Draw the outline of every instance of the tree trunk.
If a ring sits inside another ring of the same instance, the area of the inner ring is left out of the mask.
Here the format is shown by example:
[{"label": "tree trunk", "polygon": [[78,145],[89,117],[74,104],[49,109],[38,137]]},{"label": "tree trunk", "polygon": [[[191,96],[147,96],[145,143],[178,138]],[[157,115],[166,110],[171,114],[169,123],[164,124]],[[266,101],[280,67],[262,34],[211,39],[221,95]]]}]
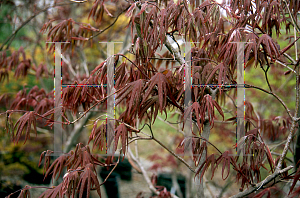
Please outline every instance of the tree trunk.
[{"label": "tree trunk", "polygon": [[[202,169],[199,174],[195,179],[196,195],[197,198],[204,198],[204,189],[203,178],[201,178],[201,182],[200,183],[200,178],[203,171]],[[209,141],[210,131],[211,127],[207,118],[204,123],[203,131],[202,132],[201,137],[205,138],[208,142]],[[202,155],[201,156],[198,166],[196,169],[196,171],[197,173],[201,165],[205,162],[206,158],[206,150],[204,150]],[[212,90],[211,88],[210,90],[210,94],[214,100],[215,100],[218,89]]]},{"label": "tree trunk", "polygon": [[[204,191],[203,178],[201,178],[201,183],[200,181],[200,177],[203,171],[203,169],[195,179],[196,197],[199,198],[204,198]],[[208,120],[206,120],[204,124],[203,130],[201,136],[207,140],[209,140],[210,130],[210,125]],[[199,162],[197,169],[196,167],[196,172],[198,171],[201,165],[205,162],[206,158],[206,150],[204,150]]]}]

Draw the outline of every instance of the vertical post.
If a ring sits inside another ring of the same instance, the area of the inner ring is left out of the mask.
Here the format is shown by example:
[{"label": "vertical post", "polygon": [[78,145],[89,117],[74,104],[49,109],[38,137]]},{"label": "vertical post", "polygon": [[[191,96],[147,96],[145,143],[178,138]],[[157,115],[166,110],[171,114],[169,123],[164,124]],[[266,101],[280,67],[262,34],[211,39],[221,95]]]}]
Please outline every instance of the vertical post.
[{"label": "vertical post", "polygon": [[[185,57],[184,76],[184,83],[185,95],[185,99],[184,106],[185,110],[192,105],[191,94],[191,84],[192,86],[191,79],[191,43],[189,42],[185,42]],[[184,123],[184,132],[186,141],[184,145],[184,154],[190,153],[188,154],[192,155],[192,149],[191,151],[192,146],[191,143],[191,139],[189,138],[192,134],[192,114],[190,111],[189,115],[185,115],[183,116],[187,118]]]},{"label": "vertical post", "polygon": [[61,58],[61,43],[59,42],[55,42],[55,55],[54,53],[55,58],[54,85],[54,102],[55,100],[54,107],[55,110],[54,113],[54,155],[58,156],[62,153],[63,149],[63,131],[61,121],[62,123],[61,109],[62,111],[61,104],[61,93],[62,89],[61,82],[62,78],[61,71],[61,63],[62,65]]},{"label": "vertical post", "polygon": [[107,44],[107,60],[106,64],[107,68],[107,85],[106,83],[107,89],[107,96],[109,96],[107,99],[106,123],[106,136],[107,142],[106,140],[107,146],[107,151],[106,155],[110,156],[114,154],[115,147],[114,143],[114,139],[115,135],[114,136],[115,122],[115,90],[116,92],[114,85],[115,85],[114,74],[115,76],[114,53],[114,44],[117,43],[124,43],[122,42],[98,42]]},{"label": "vertical post", "polygon": [[[115,101],[115,95],[113,95],[112,94],[115,92],[114,83],[114,43],[112,42],[108,42],[107,45],[107,93],[108,97],[107,102],[107,154],[112,155],[114,152],[114,127],[115,123],[114,119]],[[108,95],[112,95],[112,96],[110,96]]]},{"label": "vertical post", "polygon": [[[245,42],[237,42],[237,96],[236,100],[237,106],[237,129],[236,127],[237,133],[237,140],[235,141],[241,140],[245,135],[245,126],[244,122],[245,118],[245,88],[244,83],[245,85],[244,74],[244,47]],[[244,141],[240,143],[243,147],[243,148],[236,148],[239,150],[237,154],[241,151],[243,151],[243,155],[245,154],[244,147],[244,142]]]}]

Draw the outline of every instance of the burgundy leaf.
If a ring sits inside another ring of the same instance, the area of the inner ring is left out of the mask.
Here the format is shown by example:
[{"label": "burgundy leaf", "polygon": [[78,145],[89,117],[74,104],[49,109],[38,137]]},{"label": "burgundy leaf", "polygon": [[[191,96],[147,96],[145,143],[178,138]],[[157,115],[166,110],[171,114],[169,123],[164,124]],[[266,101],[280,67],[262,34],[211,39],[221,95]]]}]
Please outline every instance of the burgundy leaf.
[{"label": "burgundy leaf", "polygon": [[195,176],[199,175],[197,176],[199,176],[201,170],[202,172],[202,174],[200,176],[200,180],[202,179],[205,172],[206,170],[207,172],[208,167],[211,166],[211,171],[212,175],[211,179],[213,178],[216,167],[215,168],[216,162],[217,162],[215,158],[215,154],[214,154],[210,155],[210,156],[206,158],[205,162],[199,167],[198,171],[197,171]]},{"label": "burgundy leaf", "polygon": [[83,171],[84,172],[80,174],[80,180],[77,187],[79,195],[79,198],[82,198],[85,191],[86,189],[86,193],[87,193],[85,197],[89,197],[90,195],[90,190],[93,188],[95,188],[99,196],[100,197],[101,197],[100,186],[100,184],[98,180],[96,172],[94,170],[94,166],[91,164],[87,164],[84,169]]},{"label": "burgundy leaf", "polygon": [[115,137],[114,139],[115,143],[114,148],[116,151],[119,139],[120,137],[121,139],[122,147],[122,151],[124,155],[123,158],[124,158],[127,146],[128,140],[128,131],[126,126],[124,126],[126,125],[122,123],[116,128],[115,133]]},{"label": "burgundy leaf", "polygon": [[16,133],[15,136],[13,132],[13,138],[12,136],[14,142],[17,144],[22,134],[22,132],[26,130],[25,137],[25,139],[24,144],[30,136],[31,126],[32,125],[33,125],[35,133],[37,136],[36,121],[36,116],[34,111],[33,111],[25,113],[23,116],[22,116],[19,118],[14,127],[14,132],[17,127]]}]

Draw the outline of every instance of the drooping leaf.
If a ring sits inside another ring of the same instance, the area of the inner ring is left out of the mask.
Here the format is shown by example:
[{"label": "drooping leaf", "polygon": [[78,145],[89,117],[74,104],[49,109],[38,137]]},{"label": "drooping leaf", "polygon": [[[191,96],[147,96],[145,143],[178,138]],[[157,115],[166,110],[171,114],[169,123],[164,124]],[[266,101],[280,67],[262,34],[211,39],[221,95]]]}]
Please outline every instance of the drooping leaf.
[{"label": "drooping leaf", "polygon": [[89,197],[90,195],[90,191],[93,187],[94,190],[95,188],[99,197],[101,197],[100,186],[100,184],[97,177],[96,171],[94,170],[94,166],[91,164],[86,164],[85,169],[84,167],[83,173],[80,174],[80,179],[77,187],[79,195],[79,198],[83,198],[83,194],[86,190],[86,196],[84,197]]},{"label": "drooping leaf", "polygon": [[102,151],[106,146],[106,128],[105,123],[102,123],[98,128],[97,125],[98,121],[97,119],[94,123],[91,134],[89,138],[88,144],[92,139],[93,141],[93,149],[97,147]]},{"label": "drooping leaf", "polygon": [[300,166],[298,167],[293,179],[293,182],[290,189],[289,193],[290,195],[293,190],[296,184],[300,178]]},{"label": "drooping leaf", "polygon": [[43,152],[42,153],[40,157],[38,166],[40,166],[42,162],[43,158],[45,158],[44,161],[43,174],[45,174],[45,173],[48,169],[50,165],[51,155],[52,154],[55,152],[48,150]]},{"label": "drooping leaf", "polygon": [[121,102],[126,98],[127,98],[126,105],[127,103],[127,109],[128,115],[130,115],[134,116],[137,109],[140,108],[142,97],[142,91],[144,88],[144,82],[146,82],[142,79],[139,79],[139,80],[132,82],[128,84],[119,92],[117,96],[117,100],[116,105],[117,105]]},{"label": "drooping leaf", "polygon": [[[13,137],[12,137],[14,142],[17,144],[21,136],[23,131],[25,131],[25,137],[24,144],[30,136],[31,126],[32,125],[33,125],[35,133],[37,136],[36,121],[36,116],[34,111],[31,111],[24,114],[24,115],[19,118],[14,127],[13,133]],[[14,132],[17,127],[16,134],[14,134]]]},{"label": "drooping leaf", "polygon": [[61,183],[57,186],[55,186],[49,189],[48,189],[41,194],[38,198],[58,198],[56,197],[62,198],[64,194],[63,191],[63,183]]},{"label": "drooping leaf", "polygon": [[193,151],[192,149],[193,155],[193,160],[195,164],[196,168],[197,167],[202,156],[205,151],[205,158],[207,158],[207,146],[206,141],[203,141],[201,144],[201,139],[199,138],[193,138],[192,145]]},{"label": "drooping leaf", "polygon": [[[212,79],[215,74],[217,70],[219,70],[218,79],[217,84],[218,82],[218,85],[226,84],[227,79],[228,79],[226,75],[226,72],[228,72],[228,70],[224,63],[221,63],[217,65],[213,70],[210,75],[207,79],[206,84],[209,84],[210,80]],[[219,86],[220,91],[221,90],[221,86]]]},{"label": "drooping leaf", "polygon": [[76,169],[69,169],[67,173],[63,176],[63,188],[64,192],[68,195],[76,195],[76,189],[79,184],[80,175],[83,171],[82,168],[78,168]]},{"label": "drooping leaf", "polygon": [[268,146],[266,144],[265,146],[266,156],[269,164],[271,168],[271,170],[273,170],[275,166],[272,156],[271,151],[270,151]]},{"label": "drooping leaf", "polygon": [[167,99],[166,95],[168,94],[168,83],[166,78],[165,75],[159,72],[157,74],[152,77],[145,87],[145,89],[147,89],[143,98],[143,102],[147,100],[150,94],[155,87],[156,85],[157,87],[159,102],[159,110],[162,112],[166,105],[166,101]]},{"label": "drooping leaf", "polygon": [[279,57],[280,54],[278,49],[272,38],[268,35],[266,34],[264,34],[258,39],[257,44],[257,48],[258,50],[261,44],[264,48],[265,48],[266,52],[271,58],[272,61],[276,61],[274,60]]},{"label": "drooping leaf", "polygon": [[103,165],[103,163],[99,162],[91,153],[90,149],[88,145],[84,146],[82,145],[84,144],[80,143],[76,145],[75,152],[71,151],[70,152],[70,157],[68,158],[67,165],[68,168],[76,169],[79,167],[84,167],[88,164],[92,164],[94,167],[95,169],[95,165]]},{"label": "drooping leaf", "polygon": [[128,136],[128,130],[126,126],[124,126],[126,125],[122,123],[116,128],[115,133],[115,137],[114,139],[115,143],[114,148],[116,151],[119,139],[120,137],[121,139],[122,147],[122,151],[124,155],[123,158],[124,158],[126,150],[127,150]]},{"label": "drooping leaf", "polygon": [[[216,161],[217,161],[216,166],[218,166],[223,160],[222,173],[222,178],[223,180],[227,179],[228,175],[229,177],[230,169],[230,163],[232,163],[234,167],[235,165],[236,167],[235,161],[233,157],[230,153],[229,151],[225,151]],[[227,174],[225,178],[224,179],[224,174],[226,167],[227,169]]]},{"label": "drooping leaf", "polygon": [[45,179],[48,175],[53,174],[51,179],[55,180],[56,175],[57,176],[57,180],[61,174],[63,170],[67,164],[68,157],[66,155],[62,155],[58,157],[51,165],[47,170],[45,175]]},{"label": "drooping leaf", "polygon": [[[21,191],[18,197],[16,198],[30,198],[31,197],[29,189],[32,188],[30,186],[26,185]],[[7,197],[10,198],[10,196]]]},{"label": "drooping leaf", "polygon": [[102,20],[104,12],[104,0],[95,0],[89,14],[88,18],[92,17],[94,21],[97,21],[95,22],[100,23]]},{"label": "drooping leaf", "polygon": [[198,102],[194,102],[191,106],[186,109],[184,115],[184,120],[185,122],[188,118],[189,120],[188,116],[193,113],[195,114],[197,121],[197,123],[200,130],[203,127],[205,112],[202,112],[203,109]]},{"label": "drooping leaf", "polygon": [[216,167],[215,168],[216,162],[217,162],[215,158],[215,154],[214,154],[210,155],[210,156],[206,158],[205,162],[201,165],[196,173],[195,178],[198,174],[198,177],[201,171],[202,171],[201,175],[200,176],[200,180],[202,179],[205,172],[209,167],[210,165],[211,167],[211,171],[212,175],[211,179],[213,178]]},{"label": "drooping leaf", "polygon": [[222,110],[220,106],[218,105],[216,101],[212,99],[212,97],[208,94],[206,94],[203,99],[201,104],[202,112],[206,112],[208,113],[208,117],[210,125],[213,127],[214,119],[215,116],[214,111],[214,107],[216,107],[218,111],[223,118],[224,120],[224,115]]}]

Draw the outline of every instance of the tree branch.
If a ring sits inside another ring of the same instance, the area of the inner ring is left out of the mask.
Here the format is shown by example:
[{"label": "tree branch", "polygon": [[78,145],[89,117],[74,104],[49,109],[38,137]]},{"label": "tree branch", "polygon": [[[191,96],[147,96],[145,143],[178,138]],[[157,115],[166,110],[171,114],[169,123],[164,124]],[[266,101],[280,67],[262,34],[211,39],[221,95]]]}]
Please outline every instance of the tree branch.
[{"label": "tree branch", "polygon": [[280,170],[284,159],[285,158],[288,151],[289,146],[293,136],[295,127],[296,127],[297,117],[298,112],[299,108],[299,96],[300,92],[299,87],[299,59],[295,67],[297,67],[296,80],[296,104],[294,116],[292,119],[292,124],[284,149],[278,162],[276,169],[279,170]]},{"label": "tree branch", "polygon": [[[133,154],[129,146],[128,147],[128,153],[133,161],[138,165],[147,183],[149,188],[154,194],[159,195],[160,193],[154,186],[151,181],[145,169],[142,164],[141,164],[139,160],[137,160],[135,156]],[[172,194],[171,193],[171,197],[174,198],[179,198],[176,195]]]},{"label": "tree branch", "polygon": [[99,32],[92,36],[87,39],[90,40],[98,36],[107,30],[114,25],[117,21],[120,15],[130,7],[127,8],[123,11],[120,12],[112,23],[102,30],[99,31]]},{"label": "tree branch", "polygon": [[274,173],[268,176],[262,181],[254,186],[249,187],[248,189],[235,195],[229,198],[241,198],[246,196],[258,190],[273,180],[278,176],[283,173],[293,168],[293,166],[289,166],[281,170],[279,170],[277,169]]},{"label": "tree branch", "polygon": [[87,122],[92,115],[92,112],[90,112],[86,114],[86,116],[82,119],[78,121],[80,122],[75,123],[74,128],[72,132],[69,136],[64,149],[64,153],[68,153],[71,149],[72,147],[76,145],[76,141],[81,132],[83,127]]},{"label": "tree branch", "polygon": [[167,37],[169,36],[167,34],[166,40],[165,38],[164,44],[171,53],[172,54],[174,55],[176,60],[182,65],[185,64],[185,60],[184,59],[181,55],[170,43]]},{"label": "tree branch", "polygon": [[75,78],[77,76],[75,71],[74,70],[70,61],[70,59],[68,56],[68,60],[62,53],[61,56],[63,60],[67,65],[69,69]]},{"label": "tree branch", "polygon": [[254,86],[255,85],[245,84],[245,88],[254,88],[264,92],[273,96],[280,102],[285,109],[289,116],[292,120],[296,120],[295,119],[292,115],[290,110],[283,101],[283,100],[274,93],[266,90],[260,87]]},{"label": "tree branch", "polygon": [[122,88],[119,89],[113,93],[109,95],[104,98],[103,98],[100,100],[99,100],[88,109],[84,112],[83,112],[81,116],[78,117],[78,118],[71,122],[69,122],[69,124],[73,124],[79,120],[85,115],[93,108],[97,105],[103,102],[108,98],[111,96],[112,96],[122,90]]},{"label": "tree branch", "polygon": [[288,5],[286,1],[287,0],[283,0],[284,4],[285,4],[291,18],[293,25],[297,30],[298,34],[300,31],[300,29],[296,22],[296,21],[290,10]]},{"label": "tree branch", "polygon": [[68,5],[75,3],[76,2],[68,2],[70,3],[66,3],[54,4],[56,5],[49,6],[41,10],[34,14],[30,17],[14,31],[3,43],[0,48],[0,51],[2,51],[4,46],[7,44],[6,50],[9,46],[13,39],[20,30],[34,18],[41,13],[46,11],[51,8],[59,6],[63,6]]},{"label": "tree branch", "polygon": [[[201,189],[197,190],[197,197],[199,198],[204,197],[204,191],[203,182],[203,178],[201,181],[200,176],[204,170],[202,169],[199,174],[199,177],[196,177],[196,182],[199,186],[199,188]],[[209,122],[207,119],[204,124],[203,130],[201,136],[202,137],[208,140],[209,139],[210,131],[210,127]],[[201,156],[198,166],[196,171],[198,172],[200,168],[200,167],[206,160],[206,150],[204,150],[202,155]]]},{"label": "tree branch", "polygon": [[[141,139],[146,140],[151,140],[151,139],[158,143],[160,145],[176,158],[180,161],[186,166],[194,173],[196,173],[194,169],[182,158],[168,148],[161,142],[152,135],[152,136],[145,134],[150,138],[137,137],[133,138],[128,144],[130,144],[132,142],[140,139],[141,141]],[[135,127],[130,126],[133,128]],[[139,131],[141,131],[140,129]]]},{"label": "tree branch", "polygon": [[196,173],[196,171],[182,158],[176,154],[164,145],[164,144],[154,137],[151,138],[160,145],[175,157],[180,161],[186,166],[194,173]]}]

